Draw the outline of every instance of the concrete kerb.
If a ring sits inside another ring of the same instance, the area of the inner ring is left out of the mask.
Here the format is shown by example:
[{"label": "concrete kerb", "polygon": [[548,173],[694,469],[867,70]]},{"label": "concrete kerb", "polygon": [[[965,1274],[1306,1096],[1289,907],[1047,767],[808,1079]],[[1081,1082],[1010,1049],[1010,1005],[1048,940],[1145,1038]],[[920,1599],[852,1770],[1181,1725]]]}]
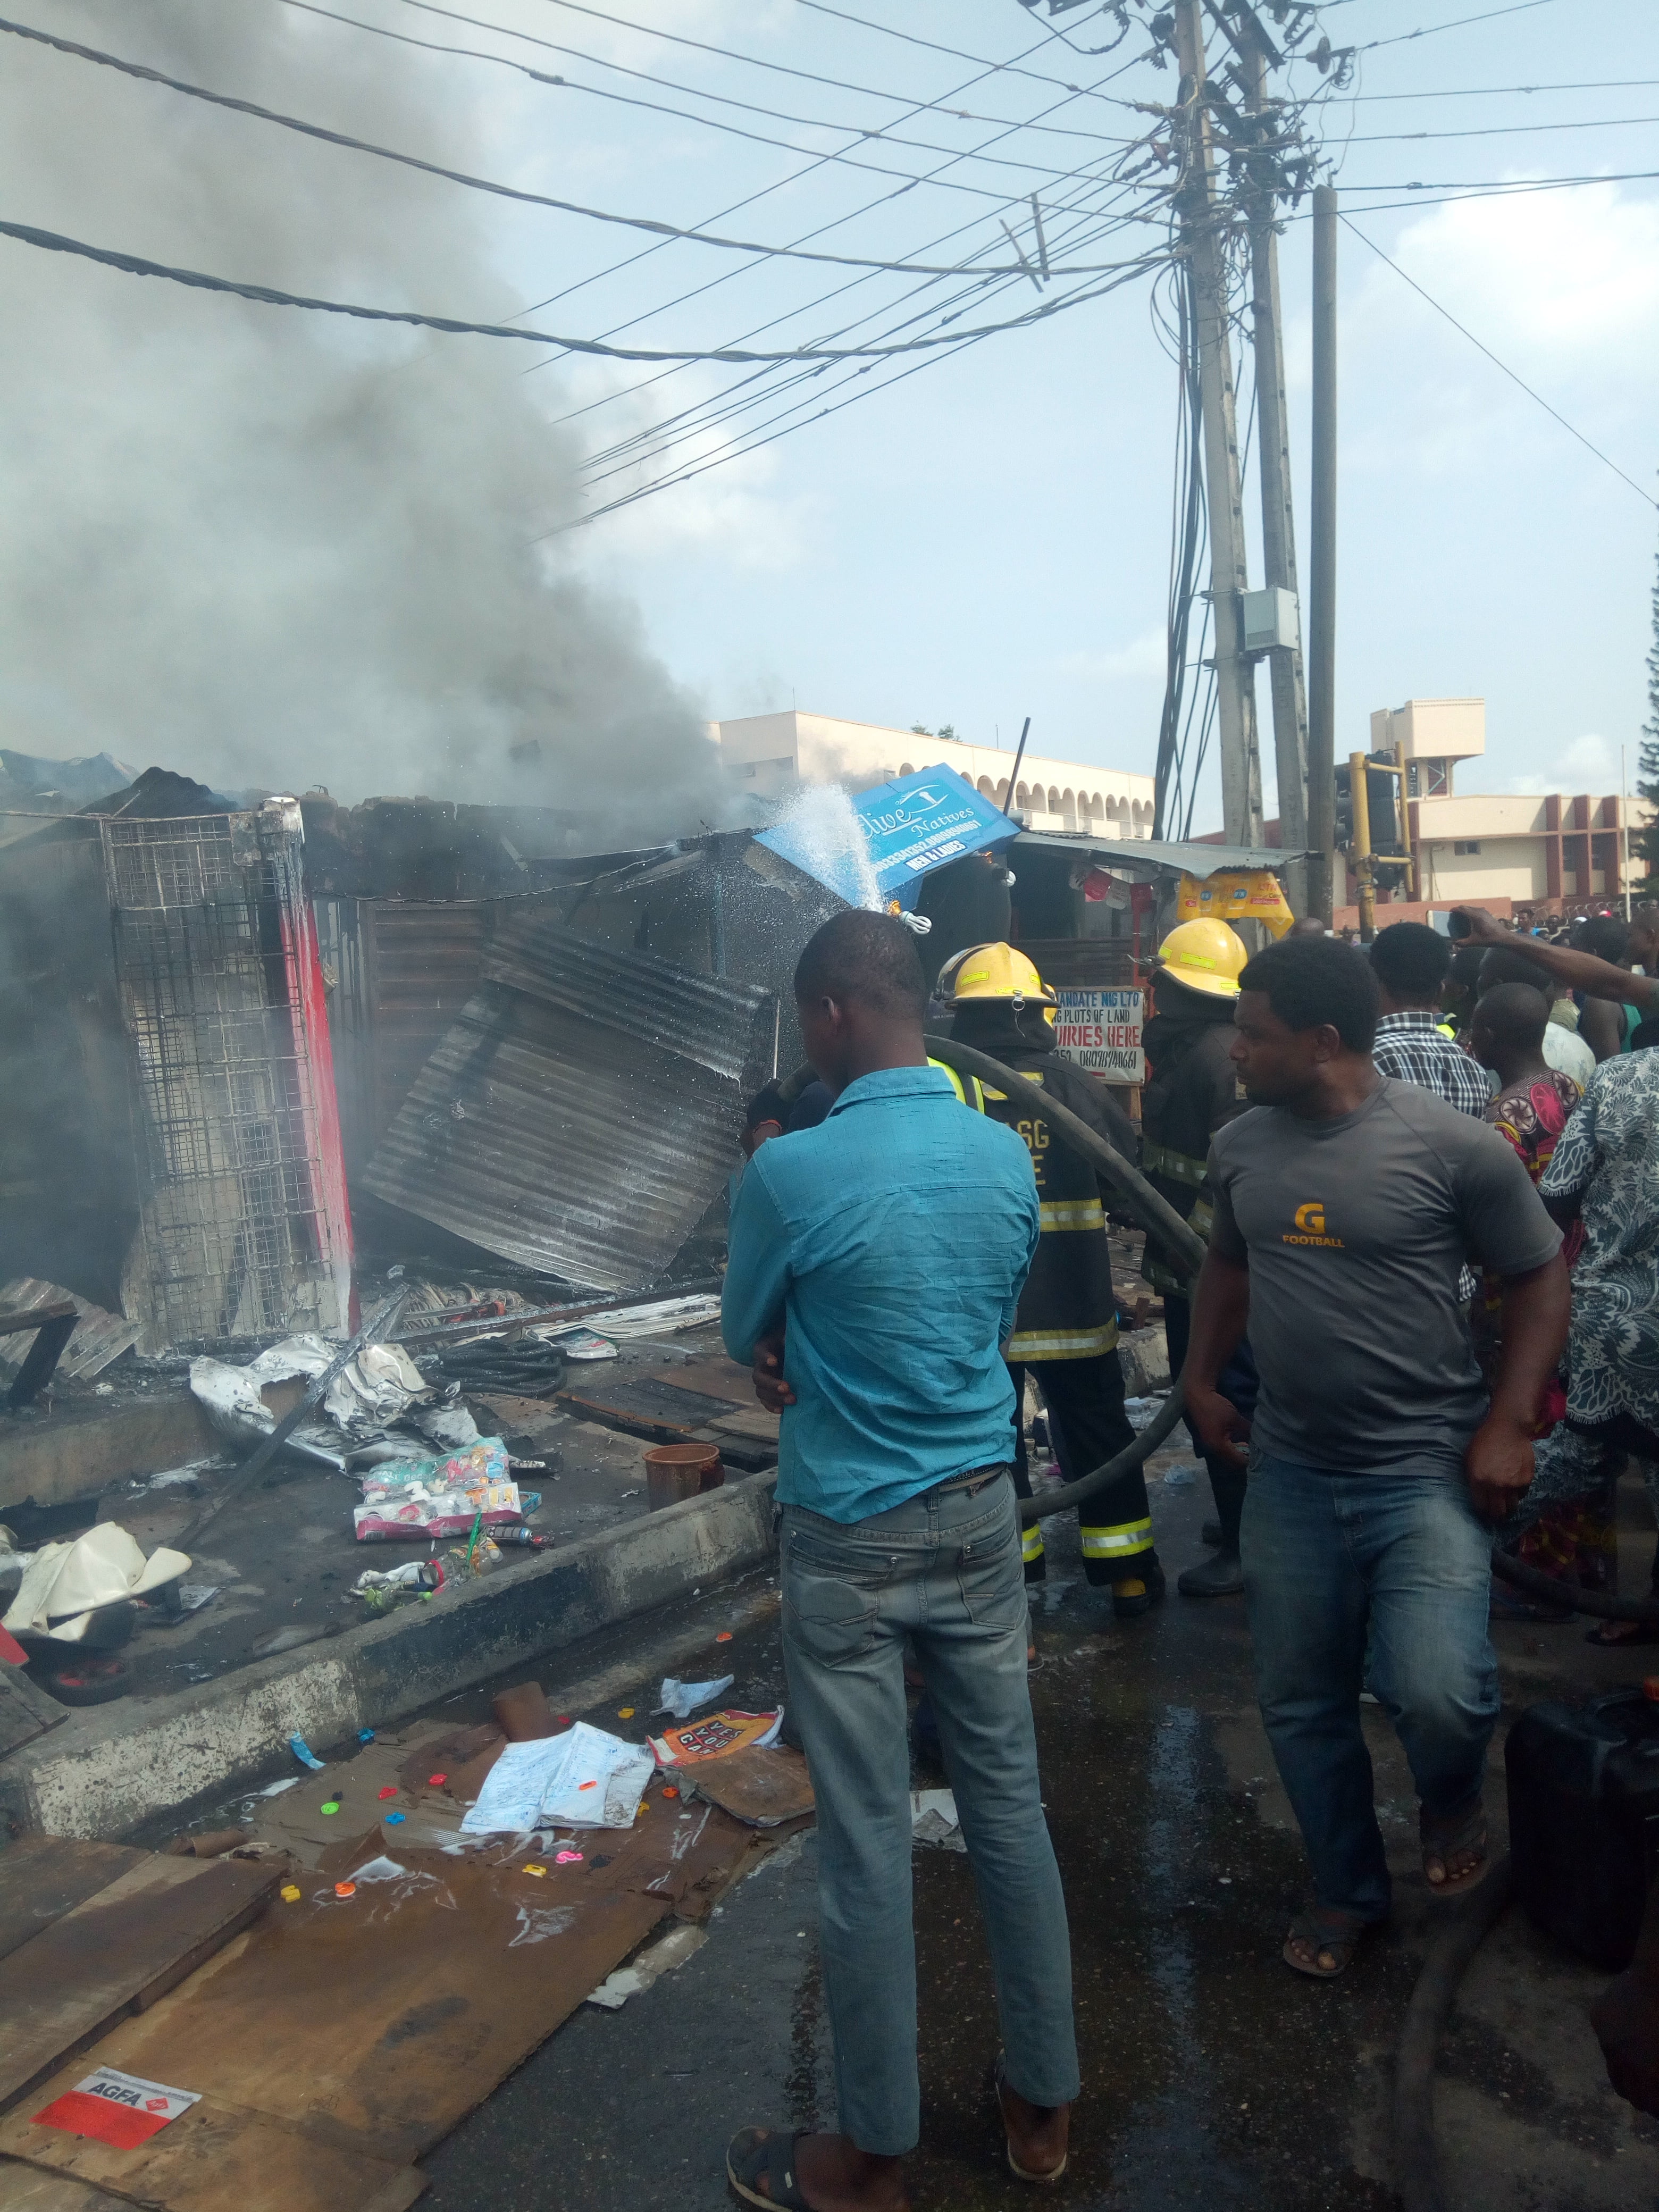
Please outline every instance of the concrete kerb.
[{"label": "concrete kerb", "polygon": [[75,1712],[62,1724],[0,1763],[0,1815],[16,1831],[115,1840],[157,1813],[295,1771],[286,1739],[296,1731],[314,1747],[396,1721],[442,1697],[738,1573],[771,1553],[775,1472],[738,1480],[574,1545],[499,1569],[471,1587],[168,1697]]}]

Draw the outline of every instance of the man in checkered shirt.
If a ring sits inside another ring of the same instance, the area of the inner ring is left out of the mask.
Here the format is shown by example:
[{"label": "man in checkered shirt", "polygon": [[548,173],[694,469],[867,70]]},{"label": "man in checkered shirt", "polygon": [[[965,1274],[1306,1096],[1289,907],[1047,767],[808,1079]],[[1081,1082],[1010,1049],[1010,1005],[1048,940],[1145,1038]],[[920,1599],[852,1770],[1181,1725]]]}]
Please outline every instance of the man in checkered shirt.
[{"label": "man in checkered shirt", "polygon": [[1371,966],[1380,988],[1382,1010],[1373,1049],[1374,1062],[1381,1074],[1431,1091],[1455,1109],[1475,1118],[1483,1117],[1491,1093],[1486,1072],[1454,1041],[1443,1026],[1437,1002],[1451,961],[1449,943],[1431,927],[1403,921],[1381,930],[1369,950]]}]

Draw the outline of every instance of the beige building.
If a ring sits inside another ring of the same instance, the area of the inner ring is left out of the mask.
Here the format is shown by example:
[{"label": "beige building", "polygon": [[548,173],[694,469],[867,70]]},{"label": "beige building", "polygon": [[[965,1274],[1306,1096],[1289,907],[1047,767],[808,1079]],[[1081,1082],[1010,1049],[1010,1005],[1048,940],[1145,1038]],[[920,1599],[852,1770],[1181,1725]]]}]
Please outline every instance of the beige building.
[{"label": "beige building", "polygon": [[[1480,698],[1409,700],[1398,709],[1376,711],[1370,719],[1371,753],[1395,752],[1405,768],[1406,835],[1416,866],[1415,896],[1404,885],[1395,894],[1395,902],[1440,908],[1464,901],[1531,907],[1555,907],[1621,896],[1626,885],[1623,849],[1626,835],[1650,819],[1652,808],[1613,794],[1458,794],[1454,788],[1457,764],[1486,753],[1485,702]],[[1352,903],[1352,878],[1340,855],[1336,904]],[[1645,865],[1632,855],[1628,876],[1632,884],[1646,885]]]},{"label": "beige building", "polygon": [[[1014,753],[910,732],[790,711],[720,721],[709,726],[728,769],[743,787],[766,799],[780,799],[799,786],[836,782],[854,792],[922,769],[946,766],[1000,807],[1007,793]],[[1015,788],[1012,808],[1027,827],[1048,830],[1083,830],[1119,839],[1151,837],[1154,810],[1153,778],[1026,753]]]}]

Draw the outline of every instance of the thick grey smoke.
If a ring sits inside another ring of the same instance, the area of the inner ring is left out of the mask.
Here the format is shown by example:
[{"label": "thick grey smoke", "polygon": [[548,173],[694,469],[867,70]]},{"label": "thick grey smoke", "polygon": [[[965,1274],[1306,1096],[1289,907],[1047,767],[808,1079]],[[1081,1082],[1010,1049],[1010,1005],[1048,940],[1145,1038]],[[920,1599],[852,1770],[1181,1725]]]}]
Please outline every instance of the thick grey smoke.
[{"label": "thick grey smoke", "polygon": [[[582,807],[618,836],[693,829],[720,815],[720,785],[694,704],[646,650],[635,611],[584,586],[570,540],[530,541],[575,513],[573,443],[538,408],[557,396],[555,369],[523,380],[534,353],[498,341],[400,333],[184,290],[0,240],[0,744],[59,756],[105,750],[234,787],[325,785],[348,800],[377,792]],[[492,270],[481,201],[462,191],[6,38],[0,46],[0,207],[9,217],[162,261],[313,294],[500,320],[525,304]],[[472,127],[466,72],[313,21],[271,0],[34,0],[26,21],[218,89],[487,175],[499,169]]]}]

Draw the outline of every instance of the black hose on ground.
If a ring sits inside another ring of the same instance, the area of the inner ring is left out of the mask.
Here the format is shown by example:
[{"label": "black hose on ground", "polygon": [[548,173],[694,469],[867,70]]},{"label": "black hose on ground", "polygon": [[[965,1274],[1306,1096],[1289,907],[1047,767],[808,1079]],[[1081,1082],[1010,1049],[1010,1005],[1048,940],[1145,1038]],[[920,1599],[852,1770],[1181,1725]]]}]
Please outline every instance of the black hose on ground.
[{"label": "black hose on ground", "polygon": [[1498,1548],[1493,1551],[1492,1565],[1493,1573],[1526,1595],[1557,1607],[1601,1619],[1659,1624],[1659,1597],[1620,1598],[1583,1589],[1527,1565]]},{"label": "black hose on ground", "polygon": [[[982,1052],[952,1040],[929,1035],[924,1041],[930,1056],[963,1075],[971,1075],[1006,1094],[1012,1102],[1047,1120],[1110,1183],[1126,1208],[1144,1228],[1152,1230],[1193,1276],[1201,1266],[1206,1249],[1204,1241],[1110,1144],[1050,1094]],[[1105,1490],[1158,1449],[1182,1417],[1185,1400],[1182,1377],[1176,1376],[1163,1407],[1128,1447],[1106,1463],[1070,1484],[1046,1488],[1043,1498],[1019,1500],[1020,1519],[1026,1524],[1070,1510]]]},{"label": "black hose on ground", "polygon": [[1430,1945],[1428,1956],[1413,1990],[1397,2045],[1393,2118],[1395,2182],[1406,2212],[1448,2212],[1440,2183],[1434,2136],[1433,2084],[1437,2046],[1455,1998],[1459,1984],[1480,1945],[1504,1909],[1510,1892],[1510,1862],[1506,1853],[1496,1861],[1486,1879],[1448,1918]]}]

